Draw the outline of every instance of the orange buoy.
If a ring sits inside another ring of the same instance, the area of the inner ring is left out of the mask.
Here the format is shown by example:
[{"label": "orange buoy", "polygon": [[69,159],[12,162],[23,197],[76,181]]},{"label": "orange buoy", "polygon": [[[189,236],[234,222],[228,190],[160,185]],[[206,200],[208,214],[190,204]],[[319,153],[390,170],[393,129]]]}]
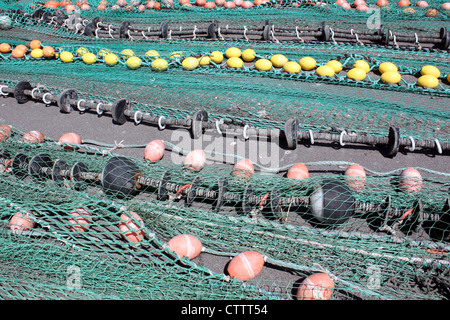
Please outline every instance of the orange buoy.
[{"label": "orange buoy", "polygon": [[400,175],[399,180],[400,186],[402,190],[408,193],[415,193],[419,192],[422,188],[423,181],[420,173],[417,169],[410,167],[402,171]]},{"label": "orange buoy", "polygon": [[0,46],[0,53],[10,53],[11,51],[11,46],[7,43],[1,43]]},{"label": "orange buoy", "polygon": [[224,3],[224,7],[228,9],[232,9],[236,7],[236,4],[232,1],[227,1]]},{"label": "orange buoy", "polygon": [[11,126],[7,125],[0,125],[0,141],[7,140],[12,130]]},{"label": "orange buoy", "polygon": [[33,130],[28,132],[23,135],[23,141],[29,143],[42,143],[44,140],[45,136],[41,132]]},{"label": "orange buoy", "polygon": [[345,172],[345,180],[348,186],[355,191],[361,191],[364,187],[366,179],[366,173],[363,167],[358,164],[353,164],[348,167]]},{"label": "orange buoy", "polygon": [[17,59],[20,59],[24,57],[26,53],[27,52],[21,49],[15,48],[14,48],[11,53],[11,56]]},{"label": "orange buoy", "polygon": [[300,285],[297,291],[297,300],[328,300],[332,297],[333,289],[335,284],[329,275],[325,273],[319,272],[311,275],[304,279]]},{"label": "orange buoy", "polygon": [[89,211],[82,207],[78,207],[74,209],[76,210],[71,211],[70,214],[69,222],[72,224],[71,229],[74,232],[81,231],[79,232],[84,232],[88,230],[90,226],[91,222],[91,214]]},{"label": "orange buoy", "polygon": [[294,179],[302,180],[308,178],[309,178],[309,171],[307,167],[302,163],[297,163],[290,167],[287,173],[287,178]]},{"label": "orange buoy", "polygon": [[204,6],[204,8],[210,9],[214,9],[216,6],[215,2],[206,2]]},{"label": "orange buoy", "polygon": [[55,50],[53,47],[49,46],[45,46],[42,50],[43,50],[43,53],[44,57],[49,58],[54,58]]},{"label": "orange buoy", "polygon": [[263,255],[258,252],[252,251],[245,251],[235,256],[230,262],[227,268],[228,273],[232,278],[236,278],[242,281],[246,281],[252,279],[258,275],[262,271],[264,264],[264,259]]},{"label": "orange buoy", "polygon": [[58,1],[50,0],[45,3],[44,7],[52,9],[55,9],[60,5]]},{"label": "orange buoy", "polygon": [[30,43],[30,49],[40,49],[42,48],[42,44],[40,40],[32,40]]},{"label": "orange buoy", "polygon": [[[59,138],[59,142],[61,143],[80,144],[82,143],[81,137],[78,134],[74,133],[65,133]],[[73,150],[75,149],[71,146],[65,146],[64,148],[67,150]]]},{"label": "orange buoy", "polygon": [[247,159],[243,159],[243,160],[238,161],[234,166],[232,173],[233,176],[246,179],[250,178],[254,172],[254,166],[251,160]]},{"label": "orange buoy", "polygon": [[[131,242],[136,243],[142,241],[144,238],[145,234],[143,230],[144,224],[140,216],[130,210],[130,214],[126,213],[121,214],[120,219],[122,220],[119,224],[119,230],[123,232],[123,237]],[[137,220],[138,224],[133,221]],[[131,214],[132,218],[129,218]]]},{"label": "orange buoy", "polygon": [[186,234],[182,234],[174,237],[168,242],[169,249],[175,253],[182,258],[186,257],[190,259],[193,259],[200,255],[203,248],[201,241],[193,235]]},{"label": "orange buoy", "polygon": [[201,170],[204,166],[206,162],[206,155],[204,151],[202,150],[197,149],[190,152],[189,152],[185,159],[184,164],[185,167],[190,170],[196,172]]},{"label": "orange buoy", "polygon": [[253,2],[252,2],[248,0],[244,1],[243,1],[241,5],[242,8],[249,8],[253,7]]},{"label": "orange buoy", "polygon": [[33,215],[31,211],[28,211],[25,213],[18,212],[11,218],[10,223],[10,230],[15,231],[25,231],[29,230],[34,227],[34,223],[29,216],[29,215]]},{"label": "orange buoy", "polygon": [[144,153],[144,157],[145,159],[153,162],[158,161],[162,159],[165,151],[165,146],[163,141],[161,140],[154,140],[150,142],[149,142],[145,148]]},{"label": "orange buoy", "polygon": [[218,6],[224,6],[224,5],[226,1],[227,0],[215,0],[215,4]]}]

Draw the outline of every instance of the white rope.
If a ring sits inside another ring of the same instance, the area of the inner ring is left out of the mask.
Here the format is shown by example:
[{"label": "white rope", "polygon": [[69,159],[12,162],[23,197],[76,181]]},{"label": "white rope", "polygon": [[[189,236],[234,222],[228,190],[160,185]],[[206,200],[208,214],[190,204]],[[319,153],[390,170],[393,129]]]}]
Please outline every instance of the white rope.
[{"label": "white rope", "polygon": [[0,94],[4,96],[7,96],[8,94],[9,93],[5,93],[3,90],[3,88],[9,88],[5,85],[0,85]]},{"label": "white rope", "polygon": [[313,133],[311,129],[309,129],[310,142],[312,146],[313,145],[315,141],[314,142],[314,138]]},{"label": "white rope", "polygon": [[86,109],[82,107],[81,106],[81,102],[86,102],[86,100],[82,99],[80,99],[77,103],[77,108],[80,112],[84,112]]},{"label": "white rope", "polygon": [[216,119],[215,123],[217,131],[219,134],[222,134],[222,130],[221,132],[220,127],[221,121],[217,120]]},{"label": "white rope", "polygon": [[[140,124],[142,120],[143,116],[142,118],[142,112],[138,111],[137,110],[134,114],[134,121],[136,124]],[[138,115],[140,115],[140,117],[138,120]]]},{"label": "white rope", "polygon": [[42,98],[42,99],[45,104],[49,104],[52,102],[47,100],[46,101],[46,96],[49,95],[50,95],[52,94],[48,92],[44,94]]},{"label": "white rope", "polygon": [[243,134],[244,139],[247,140],[249,139],[249,136],[247,130],[248,132],[249,125],[245,125],[244,127]]},{"label": "white rope", "polygon": [[409,149],[412,153],[415,149],[415,141],[413,137],[411,136],[407,137],[409,138],[411,142],[411,147],[410,145]]},{"label": "white rope", "polygon": [[160,130],[164,130],[166,127],[165,123],[163,126],[162,124],[162,120],[163,120],[167,119],[163,116],[160,116],[158,120],[158,126]]},{"label": "white rope", "polygon": [[347,134],[346,130],[343,130],[340,135],[340,139],[339,142],[341,146],[345,146],[345,143],[343,141],[343,136],[346,135],[347,135]]},{"label": "white rope", "polygon": [[98,103],[96,109],[98,115],[102,115],[103,114],[103,110],[101,110],[100,105],[101,107],[102,103]]},{"label": "white rope", "polygon": [[438,139],[436,139],[434,140],[439,154],[442,154],[442,148],[440,142],[439,143]]}]

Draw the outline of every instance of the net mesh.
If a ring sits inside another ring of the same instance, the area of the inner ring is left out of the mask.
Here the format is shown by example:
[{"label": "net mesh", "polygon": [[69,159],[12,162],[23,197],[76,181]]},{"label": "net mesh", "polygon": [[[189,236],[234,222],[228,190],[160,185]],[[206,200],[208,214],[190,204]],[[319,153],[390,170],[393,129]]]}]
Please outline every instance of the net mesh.
[{"label": "net mesh", "polygon": [[[282,172],[270,175],[256,172],[251,176],[231,175],[228,168],[206,166],[198,173],[171,162],[161,161],[157,163],[115,155],[88,144],[74,150],[66,150],[62,144],[52,141],[36,144],[22,142],[23,131],[15,129],[1,145],[3,159],[25,155],[24,165],[10,163],[2,172],[1,182],[2,260],[2,295],[6,298],[43,298],[50,291],[54,298],[111,299],[122,298],[165,299],[223,299],[291,299],[295,282],[313,271],[328,270],[335,278],[334,299],[441,299],[446,297],[446,278],[448,274],[448,188],[448,174],[423,169],[423,192],[407,193],[395,183],[399,172],[368,174],[363,191],[341,174],[328,174],[299,181],[283,177]],[[274,268],[291,274],[291,280],[280,280],[272,273],[268,278],[258,277],[245,283],[224,274],[226,262],[212,270],[208,268],[208,255],[231,257],[247,250],[254,250],[266,256],[266,268]],[[90,173],[102,173],[102,180],[52,180],[43,168],[53,167],[56,160],[63,161],[71,168],[80,161],[86,164]],[[129,191],[108,186],[104,180],[123,188],[121,180],[130,170],[156,182],[168,171],[172,178],[164,182],[174,190],[166,201],[157,200],[160,193],[159,184],[151,181],[130,196]],[[170,239],[181,234],[192,234],[200,240],[203,246],[202,258],[181,259],[166,245]],[[343,221],[337,219],[326,222],[313,214],[314,200],[300,204],[291,199],[313,199],[318,190],[324,190],[323,205],[327,207],[325,215],[346,215],[348,203],[352,214]],[[138,243],[131,242],[130,229],[120,229],[121,215],[135,213],[143,220],[136,220],[133,235],[143,236]],[[27,215],[34,224],[30,230],[11,232],[12,217],[20,212]],[[214,209],[214,197],[210,192],[218,192],[218,180],[227,179],[226,199],[221,207]],[[67,289],[72,269],[81,271],[82,286],[80,290]],[[196,190],[203,190],[188,200],[182,190],[187,181],[192,181],[187,190],[197,181]],[[378,285],[370,285],[370,271],[372,267],[383,275]],[[273,194],[276,187],[281,209],[274,209],[273,197],[264,197],[267,193]],[[308,163],[309,167],[334,167],[335,163]],[[105,169],[112,159],[123,159],[113,168]],[[342,188],[349,183],[356,188],[342,195]],[[255,204],[250,197],[259,197]],[[389,207],[397,210],[388,214]],[[380,205],[379,209],[369,209]]]}]

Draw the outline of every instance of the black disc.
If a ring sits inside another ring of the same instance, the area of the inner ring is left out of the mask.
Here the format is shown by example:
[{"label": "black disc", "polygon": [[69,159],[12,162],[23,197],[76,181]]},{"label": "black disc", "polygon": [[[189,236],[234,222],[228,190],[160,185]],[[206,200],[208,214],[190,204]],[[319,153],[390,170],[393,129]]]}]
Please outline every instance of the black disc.
[{"label": "black disc", "polygon": [[200,179],[197,175],[192,182],[186,197],[186,203],[189,207],[190,206],[196,197],[196,189],[198,188],[198,184]]},{"label": "black disc", "polygon": [[118,124],[123,125],[127,120],[127,118],[125,114],[125,111],[128,107],[128,101],[125,99],[121,99],[116,101],[113,105],[111,110],[113,119],[116,124]]},{"label": "black disc", "polygon": [[78,100],[78,96],[75,90],[71,89],[67,89],[63,91],[57,96],[57,104],[60,109],[61,112],[66,113],[70,113],[73,109],[71,103],[70,105],[70,100]]},{"label": "black disc", "polygon": [[44,11],[41,9],[36,9],[31,15],[32,19],[40,19]]},{"label": "black disc", "polygon": [[212,23],[208,26],[207,35],[208,33],[208,38],[215,39],[217,38],[216,32],[217,28],[217,24],[218,23],[214,22]]},{"label": "black disc", "polygon": [[281,219],[283,215],[283,212],[281,207],[280,202],[281,197],[279,189],[275,186],[271,192],[270,191],[269,199],[271,211],[274,218]]},{"label": "black disc", "polygon": [[55,181],[59,182],[65,180],[65,176],[64,176],[61,174],[63,170],[68,170],[69,167],[65,161],[58,159],[54,162],[52,170],[52,180]]},{"label": "black disc", "polygon": [[168,34],[168,24],[167,22],[163,22],[161,23],[160,32],[161,30],[160,37],[163,38],[167,38]]},{"label": "black disc", "polygon": [[27,170],[29,159],[26,155],[22,154],[18,153],[20,154],[16,154],[11,163],[11,168],[13,173],[16,177],[21,178],[27,175],[28,171]]},{"label": "black disc", "polygon": [[343,182],[339,180],[324,180],[321,186],[320,184],[310,197],[310,210],[315,219],[320,222],[320,224],[328,226],[335,226],[345,223],[354,213],[354,208],[355,200],[349,187]]},{"label": "black disc", "polygon": [[197,110],[193,116],[191,128],[192,136],[195,139],[197,139],[202,135],[203,131],[203,121],[208,121],[208,113],[204,110]]},{"label": "black disc", "polygon": [[330,39],[330,27],[327,25],[325,25],[325,22],[322,22],[321,27],[321,36],[320,40],[325,41],[329,41]]},{"label": "black disc", "polygon": [[83,35],[90,36],[95,36],[95,31],[97,27],[96,23],[95,23],[92,21],[86,25],[83,32]]},{"label": "black disc", "polygon": [[253,208],[249,201],[249,199],[253,194],[253,189],[251,184],[248,184],[245,189],[242,199],[242,209],[244,214],[247,215],[251,215]]},{"label": "black disc", "polygon": [[228,182],[227,178],[223,177],[218,179],[218,191],[217,189],[218,195],[216,201],[214,205],[214,209],[216,212],[219,211],[222,206],[224,202],[223,197],[227,190],[227,186]]},{"label": "black disc", "polygon": [[157,199],[161,201],[166,201],[168,198],[168,192],[166,188],[166,182],[167,184],[170,180],[170,174],[167,170],[166,172],[164,172],[161,178],[158,189]]},{"label": "black disc", "polygon": [[32,87],[30,83],[26,81],[19,81],[14,88],[14,96],[16,100],[20,105],[29,101],[29,96],[25,95],[24,91],[27,90],[32,90]]},{"label": "black disc", "polygon": [[291,149],[296,149],[298,140],[299,120],[297,119],[290,119],[286,121],[284,129],[285,136],[288,148]]},{"label": "black disc", "polygon": [[128,38],[128,33],[130,25],[130,22],[128,21],[124,21],[121,25],[119,29],[119,38]]},{"label": "black disc", "polygon": [[28,171],[30,175],[36,178],[45,177],[45,176],[42,172],[41,168],[51,168],[53,164],[50,155],[46,154],[38,154],[31,159],[28,165]]},{"label": "black disc", "polygon": [[102,172],[102,187],[106,194],[112,195],[123,198],[127,198],[137,193],[136,184],[136,180],[140,172],[136,164],[130,159],[120,156],[116,156],[109,159],[105,167]]},{"label": "black disc", "polygon": [[388,140],[388,144],[385,149],[385,155],[392,158],[396,156],[399,150],[400,142],[400,132],[399,128],[395,127],[390,127],[389,129]]},{"label": "black disc", "polygon": [[49,23],[52,19],[53,16],[52,13],[48,12],[44,12],[42,15],[41,20],[46,23]]},{"label": "black disc", "polygon": [[85,185],[85,181],[82,175],[84,173],[88,172],[88,168],[85,164],[81,162],[76,162],[72,167],[70,173],[70,180],[75,183],[74,184],[74,188],[78,190],[79,190]]},{"label": "black disc", "polygon": [[63,14],[59,14],[56,18],[55,21],[57,24],[57,25],[61,27],[68,18],[68,16],[67,15],[62,13]]},{"label": "black disc", "polygon": [[442,41],[441,46],[442,49],[446,50],[449,48],[450,44],[450,34],[444,26],[440,31]]},{"label": "black disc", "polygon": [[262,40],[267,41],[269,40],[270,34],[270,26],[266,24],[264,27],[262,36]]}]

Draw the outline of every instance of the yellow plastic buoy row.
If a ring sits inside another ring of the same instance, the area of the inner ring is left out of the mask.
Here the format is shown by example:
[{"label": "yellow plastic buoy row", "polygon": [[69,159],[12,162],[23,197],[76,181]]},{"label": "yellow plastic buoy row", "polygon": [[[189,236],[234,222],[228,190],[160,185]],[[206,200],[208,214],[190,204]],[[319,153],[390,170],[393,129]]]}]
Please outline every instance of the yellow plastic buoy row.
[{"label": "yellow plastic buoy row", "polygon": [[[250,48],[243,50],[236,47],[230,47],[223,53],[217,50],[201,57],[187,56],[181,51],[172,52],[169,56],[169,60],[175,60],[181,63],[182,68],[186,70],[193,70],[201,66],[206,66],[212,63],[223,64],[225,57],[228,68],[239,69],[243,68],[246,62],[254,62],[254,69],[265,72],[280,69],[289,74],[296,74],[302,71],[310,71],[321,77],[333,77],[343,71],[343,64],[337,60],[331,60],[322,65],[318,65],[316,60],[310,56],[303,57],[298,61],[290,61],[284,54],[274,54],[269,58],[259,57],[255,51]],[[120,58],[124,59],[128,68],[133,70],[141,68],[142,60],[130,49],[125,49],[116,54],[107,49],[100,49],[96,55],[84,47],[78,48],[74,53],[57,48],[47,46],[43,47],[40,41],[36,40],[29,43],[30,55],[33,59],[52,58],[58,58],[65,63],[70,63],[79,58],[86,64],[90,65],[102,60],[109,66],[113,66],[119,63]],[[428,89],[439,87],[440,70],[432,65],[425,65],[421,69],[416,85]],[[378,67],[378,71],[381,75],[379,83],[392,84],[399,84],[402,80],[402,76],[399,72],[399,68],[393,62],[383,62]],[[354,62],[351,69],[346,72],[346,78],[357,81],[363,81],[372,69],[367,61],[360,59]],[[161,58],[159,52],[153,49],[145,52],[145,58],[151,58],[151,68],[156,71],[168,70],[169,62]],[[14,48],[3,42],[0,46],[0,53],[11,53],[12,58],[21,58],[28,53],[26,45],[18,45]],[[22,54],[13,54],[14,50],[18,51],[24,49]],[[450,73],[445,78],[450,84]]]}]

